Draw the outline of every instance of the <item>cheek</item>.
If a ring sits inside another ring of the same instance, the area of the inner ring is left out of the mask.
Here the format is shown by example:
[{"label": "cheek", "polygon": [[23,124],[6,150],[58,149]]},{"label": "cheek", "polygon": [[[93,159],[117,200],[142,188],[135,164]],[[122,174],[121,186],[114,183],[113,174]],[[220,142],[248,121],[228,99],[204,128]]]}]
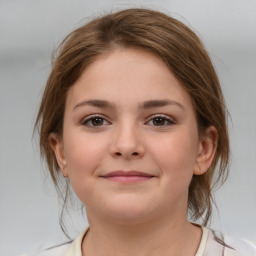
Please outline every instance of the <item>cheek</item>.
[{"label": "cheek", "polygon": [[155,157],[155,161],[158,165],[162,173],[160,174],[168,178],[164,180],[166,180],[172,184],[189,184],[193,174],[193,170],[195,165],[197,149],[197,145],[196,141],[189,132],[179,132],[173,134],[161,141],[159,139],[159,142],[152,153]]},{"label": "cheek", "polygon": [[98,167],[99,163],[100,163],[106,149],[106,145],[98,138],[97,140],[93,139],[90,139],[90,137],[82,135],[78,132],[68,136],[65,142],[64,147],[65,154],[67,161],[67,170],[69,174],[70,181],[75,191],[79,195],[79,190],[83,190],[87,187],[93,182],[93,179],[96,175],[95,171]]}]

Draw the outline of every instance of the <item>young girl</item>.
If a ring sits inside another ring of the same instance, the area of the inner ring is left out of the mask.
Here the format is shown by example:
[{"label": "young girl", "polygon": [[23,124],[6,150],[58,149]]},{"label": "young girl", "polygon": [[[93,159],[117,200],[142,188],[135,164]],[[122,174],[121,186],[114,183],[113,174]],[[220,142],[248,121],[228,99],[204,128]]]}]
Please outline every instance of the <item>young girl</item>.
[{"label": "young girl", "polygon": [[[213,187],[224,182],[228,174],[229,142],[226,121],[226,110],[219,82],[209,57],[198,37],[187,27],[180,22],[159,12],[143,9],[129,9],[98,18],[79,28],[67,36],[61,46],[45,88],[36,124],[39,128],[41,153],[46,159],[52,179],[57,187],[61,179],[65,179],[85,206],[88,219],[89,227],[73,242],[44,251],[40,255],[82,256],[129,255],[152,256],[156,255],[203,256],[215,256],[256,255],[256,250],[254,246],[245,241],[224,236],[205,227],[211,218],[212,191]],[[203,225],[192,223],[200,219]]]}]

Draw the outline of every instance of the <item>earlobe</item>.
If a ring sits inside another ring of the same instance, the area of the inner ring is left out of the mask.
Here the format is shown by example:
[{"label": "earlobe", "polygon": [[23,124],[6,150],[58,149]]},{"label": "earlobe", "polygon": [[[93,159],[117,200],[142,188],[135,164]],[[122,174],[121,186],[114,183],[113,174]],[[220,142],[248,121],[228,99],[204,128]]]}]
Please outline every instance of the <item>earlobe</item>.
[{"label": "earlobe", "polygon": [[206,130],[199,144],[198,151],[198,153],[194,170],[194,175],[201,175],[205,173],[210,167],[213,161],[216,151],[218,138],[218,134],[217,129],[213,126],[209,126]]},{"label": "earlobe", "polygon": [[68,176],[67,167],[67,163],[66,158],[64,152],[64,148],[62,139],[55,133],[51,133],[49,136],[49,142],[51,147],[55,154],[56,159],[59,166],[64,177],[67,178]]}]

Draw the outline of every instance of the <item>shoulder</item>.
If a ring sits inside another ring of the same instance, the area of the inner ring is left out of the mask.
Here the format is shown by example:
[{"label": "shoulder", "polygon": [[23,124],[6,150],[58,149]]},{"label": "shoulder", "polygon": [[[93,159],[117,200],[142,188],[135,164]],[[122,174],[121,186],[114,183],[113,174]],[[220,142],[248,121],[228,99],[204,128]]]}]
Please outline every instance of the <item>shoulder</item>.
[{"label": "shoulder", "polygon": [[71,242],[70,242],[68,243],[67,243],[60,245],[47,249],[46,249],[42,251],[38,251],[33,253],[18,255],[21,256],[54,256],[64,256],[68,250],[71,244]]},{"label": "shoulder", "polygon": [[67,243],[53,248],[50,248],[44,251],[37,255],[38,256],[53,256],[51,255],[58,256],[64,256],[69,248],[71,243]]},{"label": "shoulder", "polygon": [[70,256],[72,255],[81,256],[81,245],[83,238],[87,233],[89,229],[88,227],[84,232],[79,235],[75,240],[67,242],[67,243],[49,248],[39,252],[39,251],[34,253],[28,254],[18,255],[21,256]]},{"label": "shoulder", "polygon": [[[207,243],[209,248],[207,249],[212,249],[210,250],[216,249],[223,254],[219,254],[221,255],[230,256],[256,256],[256,245],[244,239],[239,238],[232,236],[224,235],[221,233],[216,231],[210,230],[209,229],[209,234]],[[207,252],[206,255],[208,255]]]},{"label": "shoulder", "polygon": [[244,239],[239,238],[231,236],[224,236],[225,243],[229,245],[229,246],[233,248],[237,251],[239,256],[256,256],[256,245]]}]

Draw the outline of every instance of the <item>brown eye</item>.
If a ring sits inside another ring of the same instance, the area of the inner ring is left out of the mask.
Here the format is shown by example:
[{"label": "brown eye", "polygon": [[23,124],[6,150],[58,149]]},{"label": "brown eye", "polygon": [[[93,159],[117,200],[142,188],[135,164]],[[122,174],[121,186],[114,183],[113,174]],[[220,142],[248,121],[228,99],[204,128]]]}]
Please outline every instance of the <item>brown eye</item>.
[{"label": "brown eye", "polygon": [[109,124],[109,122],[104,118],[100,116],[91,116],[93,117],[89,117],[82,122],[81,124],[85,126],[92,127],[98,127],[103,126]]},{"label": "brown eye", "polygon": [[153,119],[153,124],[156,126],[161,126],[165,125],[167,120],[166,119],[161,117],[158,117]]},{"label": "brown eye", "polygon": [[155,116],[146,123],[147,125],[154,126],[162,127],[162,126],[164,127],[169,126],[175,124],[175,121],[169,117],[168,116],[164,117],[166,116]]},{"label": "brown eye", "polygon": [[104,119],[99,117],[96,117],[91,119],[91,124],[94,126],[99,126],[103,125],[104,121]]}]

